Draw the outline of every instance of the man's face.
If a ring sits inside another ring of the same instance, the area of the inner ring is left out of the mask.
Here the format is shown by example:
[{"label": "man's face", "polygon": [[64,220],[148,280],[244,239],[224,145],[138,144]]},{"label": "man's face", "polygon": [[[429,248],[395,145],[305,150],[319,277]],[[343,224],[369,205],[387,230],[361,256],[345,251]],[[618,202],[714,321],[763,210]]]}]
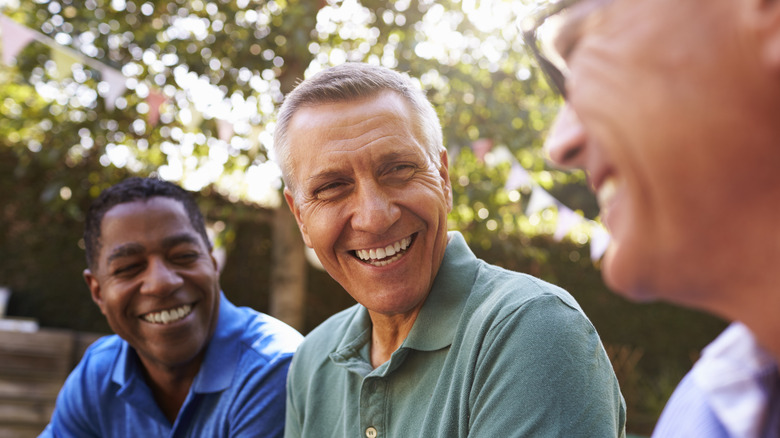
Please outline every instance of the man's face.
[{"label": "man's face", "polygon": [[172,368],[192,366],[212,335],[218,316],[219,290],[216,264],[201,236],[193,228],[182,204],[174,199],[163,197],[153,197],[146,201],[138,201],[119,204],[108,210],[102,220],[97,272],[85,271],[85,278],[90,288],[93,300],[97,303],[113,331],[134,347],[147,368]]},{"label": "man's face", "polygon": [[290,151],[296,194],[285,189],[285,196],[297,220],[306,244],[314,250],[328,272],[360,303],[373,312],[385,315],[409,315],[419,310],[428,294],[443,257],[447,242],[446,217],[451,208],[451,189],[446,162],[446,152],[442,152],[442,164],[430,162],[412,122],[411,109],[403,98],[392,92],[386,92],[364,100],[303,107],[296,112],[289,126]]},{"label": "man's face", "polygon": [[[739,2],[715,0],[708,2],[665,0],[612,0],[576,20],[566,22],[556,45],[564,53],[570,72],[567,82],[568,101],[549,136],[546,148],[552,160],[562,165],[585,168],[597,195],[604,220],[613,238],[603,263],[605,280],[612,288],[639,299],[662,298],[693,305],[715,285],[718,271],[728,272],[730,253],[759,203],[758,195],[770,180],[778,160],[767,158],[767,149],[745,147],[766,134],[766,120],[759,120],[760,88],[751,86],[754,67],[744,43],[751,41],[736,27]],[[577,8],[592,7],[592,2],[582,1],[569,16],[577,17]]]}]

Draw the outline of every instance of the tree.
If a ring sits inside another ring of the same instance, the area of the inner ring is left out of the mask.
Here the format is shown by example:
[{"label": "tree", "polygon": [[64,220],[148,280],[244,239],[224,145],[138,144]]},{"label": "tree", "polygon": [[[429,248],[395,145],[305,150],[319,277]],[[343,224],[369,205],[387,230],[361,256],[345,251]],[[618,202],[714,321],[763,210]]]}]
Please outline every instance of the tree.
[{"label": "tree", "polygon": [[[273,313],[299,317],[304,308],[300,298],[308,275],[294,221],[280,201],[279,171],[268,161],[276,108],[299,79],[324,67],[347,61],[368,61],[397,69],[417,78],[440,115],[450,159],[454,201],[449,227],[463,231],[472,248],[491,262],[526,271],[569,287],[589,314],[600,315],[596,325],[605,341],[623,345],[641,344],[643,325],[703,320],[697,316],[656,307],[644,312],[607,293],[587,255],[587,228],[561,243],[549,238],[555,229],[555,209],[525,214],[534,191],[530,187],[505,187],[509,173],[517,163],[530,172],[533,187],[544,188],[566,205],[593,220],[598,210],[581,173],[566,174],[547,167],[540,151],[543,136],[560,104],[526,54],[516,24],[534,5],[534,0],[0,0],[0,12],[36,36],[9,64],[0,66],[0,279],[21,295],[15,309],[53,325],[89,330],[108,330],[102,318],[82,289],[83,252],[78,246],[85,208],[100,191],[128,175],[158,174],[202,194],[209,219],[223,224],[218,241],[230,247],[242,220],[251,216],[266,221],[248,228],[277,227],[269,233],[276,259],[272,266]],[[697,339],[687,343],[668,336],[654,352],[675,351],[674,362],[684,370],[688,355],[707,342],[722,325],[710,319],[701,324]],[[618,320],[630,311],[634,329],[628,330]],[[4,26],[1,36],[4,42],[21,37]],[[258,213],[257,205],[274,210],[272,214]]]}]

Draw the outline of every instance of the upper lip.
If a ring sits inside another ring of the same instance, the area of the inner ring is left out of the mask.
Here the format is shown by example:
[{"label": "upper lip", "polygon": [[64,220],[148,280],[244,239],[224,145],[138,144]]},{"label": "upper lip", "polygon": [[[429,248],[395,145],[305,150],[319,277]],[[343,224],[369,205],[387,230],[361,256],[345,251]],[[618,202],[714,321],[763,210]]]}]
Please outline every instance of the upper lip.
[{"label": "upper lip", "polygon": [[386,247],[394,245],[395,243],[403,241],[405,239],[409,238],[413,240],[417,233],[414,233],[398,238],[391,240],[386,241],[386,243],[380,244],[373,244],[370,246],[364,246],[351,251],[354,255],[359,251],[368,251],[387,248]]},{"label": "upper lip", "polygon": [[605,166],[601,166],[593,170],[588,170],[588,178],[590,181],[593,192],[597,193],[604,182],[613,172],[609,167]]},{"label": "upper lip", "polygon": [[191,307],[195,305],[195,302],[182,302],[176,303],[170,305],[160,306],[152,310],[141,312],[138,316],[142,318],[146,315],[150,314],[157,313],[164,311],[168,311],[187,305],[191,306]]}]

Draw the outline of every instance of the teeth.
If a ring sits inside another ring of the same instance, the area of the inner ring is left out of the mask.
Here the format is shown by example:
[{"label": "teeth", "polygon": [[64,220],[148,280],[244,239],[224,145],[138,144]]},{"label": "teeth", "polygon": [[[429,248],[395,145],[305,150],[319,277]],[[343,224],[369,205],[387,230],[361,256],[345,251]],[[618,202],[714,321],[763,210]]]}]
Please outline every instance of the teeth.
[{"label": "teeth", "polygon": [[184,305],[177,308],[165,310],[158,312],[148,313],[142,316],[144,320],[151,323],[168,324],[182,319],[191,313],[193,307],[189,305]]},{"label": "teeth", "polygon": [[601,209],[606,209],[612,199],[615,195],[617,191],[617,183],[614,177],[608,177],[601,185],[597,193],[597,197],[598,203]]},{"label": "teeth", "polygon": [[[410,236],[385,247],[366,250],[356,250],[356,255],[362,260],[370,262],[373,266],[383,266],[395,260],[400,257],[400,252],[408,248],[412,240]],[[392,259],[385,259],[389,257],[393,257]],[[394,257],[392,256],[398,255],[398,257]]]}]

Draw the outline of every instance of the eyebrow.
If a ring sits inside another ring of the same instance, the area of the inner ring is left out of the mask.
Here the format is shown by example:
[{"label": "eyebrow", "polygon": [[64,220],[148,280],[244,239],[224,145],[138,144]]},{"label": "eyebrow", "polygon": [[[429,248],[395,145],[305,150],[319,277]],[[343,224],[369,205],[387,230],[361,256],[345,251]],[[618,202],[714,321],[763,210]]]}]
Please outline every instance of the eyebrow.
[{"label": "eyebrow", "polygon": [[[116,247],[108,257],[107,260],[107,265],[119,258],[134,256],[143,253],[146,249],[143,245],[133,242]],[[163,239],[161,245],[163,249],[168,250],[178,245],[187,243],[197,245],[199,242],[199,237],[189,232],[183,232]]]},{"label": "eyebrow", "polygon": [[[306,181],[310,183],[316,183],[342,177],[347,173],[351,173],[351,171],[346,171],[335,169],[330,169],[315,174],[307,178]],[[414,158],[418,157],[418,153],[410,152],[389,151],[381,154],[375,162],[384,163],[391,162],[396,160],[410,158]],[[422,156],[427,159],[427,151],[422,150]]]}]

